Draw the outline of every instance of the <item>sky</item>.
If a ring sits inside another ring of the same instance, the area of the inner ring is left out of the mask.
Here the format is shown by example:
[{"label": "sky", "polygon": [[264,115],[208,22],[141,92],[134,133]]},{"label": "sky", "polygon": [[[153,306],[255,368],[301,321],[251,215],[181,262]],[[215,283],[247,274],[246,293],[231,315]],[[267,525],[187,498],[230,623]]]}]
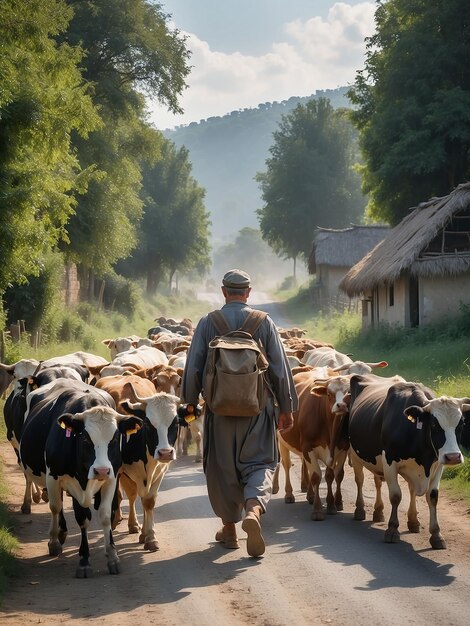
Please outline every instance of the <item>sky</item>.
[{"label": "sky", "polygon": [[171,15],[169,26],[187,37],[186,45],[191,52],[189,63],[192,69],[187,79],[188,87],[179,99],[185,114],[175,116],[158,104],[149,104],[150,120],[157,128],[162,130],[199,121],[212,116],[222,116],[235,110],[255,107],[264,102],[280,102],[294,96],[310,96],[318,90],[332,89],[353,83],[356,71],[363,67],[365,47],[364,39],[374,33],[374,0],[346,0],[339,2],[326,0],[159,0],[164,12]]}]

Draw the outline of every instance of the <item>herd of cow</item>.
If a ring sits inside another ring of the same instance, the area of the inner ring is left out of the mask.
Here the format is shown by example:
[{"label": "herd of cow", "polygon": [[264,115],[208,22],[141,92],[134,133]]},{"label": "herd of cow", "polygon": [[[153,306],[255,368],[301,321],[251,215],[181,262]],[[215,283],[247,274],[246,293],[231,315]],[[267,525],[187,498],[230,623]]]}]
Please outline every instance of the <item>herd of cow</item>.
[{"label": "herd of cow", "polygon": [[[177,452],[187,454],[188,433],[192,433],[197,445],[196,462],[202,459],[203,416],[187,415],[179,409],[181,379],[193,330],[191,319],[177,321],[160,317],[144,338],[133,336],[102,340],[110,351],[110,359],[81,351],[42,361],[27,358],[10,365],[0,364],[4,387],[11,389],[3,407],[8,438],[15,450],[26,481],[22,512],[31,513],[31,501],[48,500],[51,512],[48,548],[51,556],[59,555],[68,532],[63,510],[64,493],[72,497],[74,513],[81,532],[77,578],[92,576],[87,533],[92,505],[99,512],[109,573],[116,574],[121,570],[111,532],[122,519],[120,507],[123,490],[129,501],[128,532],[137,534],[146,551],[158,550],[153,514],[159,486]],[[302,458],[302,489],[313,506],[311,519],[323,520],[326,514],[319,491],[324,465],[326,487],[326,512],[331,514],[343,509],[341,486],[347,459],[353,467],[357,489],[354,519],[365,519],[363,492],[364,467],[372,472],[376,488],[373,521],[384,521],[381,485],[386,481],[392,509],[384,541],[398,542],[398,507],[402,498],[398,475],[406,479],[409,489],[408,527],[411,533],[419,531],[415,496],[425,494],[430,512],[430,541],[432,548],[445,548],[437,517],[438,490],[443,467],[463,463],[459,442],[469,446],[470,398],[437,397],[430,389],[417,382],[407,382],[401,376],[385,377],[372,374],[372,369],[387,367],[387,362],[363,363],[336,351],[332,345],[304,338],[305,330],[279,329],[292,370],[300,404],[294,416],[294,429],[278,438],[281,462],[285,472],[285,503],[295,501],[290,476],[291,452]],[[143,519],[141,527],[134,507],[138,496],[142,499]],[[274,480],[274,493],[279,490],[278,471]]]}]

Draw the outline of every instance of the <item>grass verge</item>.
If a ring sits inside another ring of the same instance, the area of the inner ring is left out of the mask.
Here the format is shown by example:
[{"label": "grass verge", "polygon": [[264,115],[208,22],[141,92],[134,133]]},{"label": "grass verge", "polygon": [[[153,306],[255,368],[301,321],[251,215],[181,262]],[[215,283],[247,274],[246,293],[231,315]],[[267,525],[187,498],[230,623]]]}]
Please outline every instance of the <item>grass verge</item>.
[{"label": "grass verge", "polygon": [[[5,500],[8,492],[8,488],[4,479],[2,466],[0,463],[0,606],[1,606],[8,582],[8,580],[14,573],[16,568],[15,553],[18,543],[12,532],[12,520],[6,505]],[[6,434],[3,422],[0,426],[0,437],[5,440]]]}]

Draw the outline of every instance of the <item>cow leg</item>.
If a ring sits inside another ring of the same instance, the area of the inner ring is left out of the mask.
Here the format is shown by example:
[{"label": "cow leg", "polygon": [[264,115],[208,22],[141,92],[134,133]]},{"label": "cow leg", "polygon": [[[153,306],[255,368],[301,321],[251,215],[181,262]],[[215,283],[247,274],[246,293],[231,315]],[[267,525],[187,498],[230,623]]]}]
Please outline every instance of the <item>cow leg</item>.
[{"label": "cow leg", "polygon": [[384,461],[384,476],[388,486],[390,503],[392,507],[387,530],[386,529],[384,539],[386,543],[396,543],[400,541],[398,512],[398,508],[402,498],[402,494],[398,479],[397,471],[394,463],[390,466]]},{"label": "cow leg", "polygon": [[384,522],[384,503],[382,497],[382,484],[383,482],[381,477],[373,473],[374,482],[376,491],[376,497],[374,505],[373,522]]},{"label": "cow leg", "polygon": [[74,497],[73,500],[73,507],[76,521],[80,528],[81,532],[81,540],[79,550],[79,565],[76,570],[76,578],[89,578],[93,576],[93,571],[90,564],[89,559],[90,554],[89,550],[88,535],[88,528],[91,517],[91,512],[89,508],[85,508],[80,505]]},{"label": "cow leg", "polygon": [[327,467],[325,471],[325,480],[327,487],[326,506],[327,504],[327,514],[331,515],[337,513],[335,502],[335,498],[333,493],[332,486],[334,479],[334,472],[331,467]]},{"label": "cow leg", "polygon": [[290,479],[290,474],[291,462],[290,451],[284,444],[281,437],[278,437],[279,443],[279,449],[281,460],[285,475],[285,492],[284,503],[294,503],[295,499],[292,486]]},{"label": "cow leg", "polygon": [[408,523],[407,521],[408,530],[412,533],[420,533],[420,524],[418,519],[418,515],[416,503],[416,492],[412,484],[408,482],[410,497],[410,501],[408,511]]},{"label": "cow leg", "polygon": [[[311,514],[311,519],[314,521],[323,521],[325,518],[325,513],[320,496],[320,490],[319,490],[322,477],[322,471],[315,456],[312,451],[309,455],[309,461],[307,461],[307,465],[310,477],[309,489],[313,490],[313,506]],[[331,491],[331,482],[330,484],[330,493]]]},{"label": "cow leg", "polygon": [[301,492],[303,493],[307,493],[309,484],[310,483],[310,479],[307,466],[304,460],[302,460],[301,475]]},{"label": "cow leg", "polygon": [[189,427],[185,428],[184,427],[184,432],[182,438],[182,455],[187,457],[188,453],[188,448],[191,441],[191,432]]},{"label": "cow leg", "polygon": [[194,426],[192,430],[195,430],[192,434],[193,437],[195,442],[196,448],[196,453],[195,462],[199,463],[202,462],[202,437],[201,433],[197,427],[198,426]]},{"label": "cow leg", "polygon": [[137,516],[135,505],[137,497],[137,486],[135,482],[125,474],[121,474],[120,479],[120,483],[125,492],[129,502],[128,530],[130,534],[135,534],[140,532],[140,526],[138,521]]},{"label": "cow leg", "polygon": [[101,492],[101,503],[98,511],[103,532],[105,552],[107,560],[108,572],[111,574],[119,574],[121,570],[120,565],[120,561],[115,546],[111,527],[112,507],[113,500],[115,496],[116,486],[111,480],[110,483],[102,487]]},{"label": "cow leg", "polygon": [[278,493],[279,491],[279,480],[280,464],[279,462],[276,466],[273,476],[272,487],[272,493],[273,495]]},{"label": "cow leg", "polygon": [[196,455],[195,462],[201,463],[203,459],[203,415],[197,419],[198,425],[193,426],[197,431],[195,436],[196,448]]},{"label": "cow leg", "polygon": [[25,480],[26,482],[23,503],[21,509],[22,514],[31,514],[32,492],[34,482],[25,474]]},{"label": "cow leg", "polygon": [[[59,556],[62,552],[62,545],[65,541],[66,531],[63,527],[65,520],[63,514],[63,510],[62,491],[57,480],[48,475],[46,479],[49,496],[49,506],[51,513],[51,522],[49,532],[48,550],[50,556]],[[61,529],[61,520],[63,520]]]},{"label": "cow leg", "polygon": [[344,478],[344,466],[348,452],[344,451],[337,455],[336,460],[334,467],[334,472],[336,485],[335,498],[335,505],[337,511],[342,511],[344,507],[343,506],[343,502],[341,489],[341,485]]},{"label": "cow leg", "polygon": [[365,509],[365,505],[363,495],[364,469],[361,462],[355,454],[351,454],[350,457],[354,472],[354,477],[356,485],[357,491],[355,506],[354,516],[354,520],[360,521],[365,520],[366,516]]},{"label": "cow leg", "polygon": [[430,535],[430,543],[433,549],[446,549],[446,543],[440,532],[437,514],[437,508],[439,492],[439,486],[440,480],[443,470],[443,465],[437,467],[435,472],[431,479],[429,488],[426,494],[426,499],[428,504],[430,515],[430,522],[429,527]]},{"label": "cow leg", "polygon": [[144,544],[144,549],[152,552],[158,550],[159,548],[154,529],[153,513],[156,500],[156,495],[150,494],[147,496],[141,498],[144,518],[143,523],[142,532],[139,538],[139,542]]}]

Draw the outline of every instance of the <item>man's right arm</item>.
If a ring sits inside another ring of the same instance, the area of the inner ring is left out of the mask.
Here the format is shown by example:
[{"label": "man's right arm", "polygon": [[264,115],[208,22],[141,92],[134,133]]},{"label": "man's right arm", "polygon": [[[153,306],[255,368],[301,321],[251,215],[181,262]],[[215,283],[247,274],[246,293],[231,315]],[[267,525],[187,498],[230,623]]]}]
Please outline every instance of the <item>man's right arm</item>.
[{"label": "man's right arm", "polygon": [[202,318],[199,322],[194,333],[188,353],[187,361],[184,370],[181,389],[181,396],[182,402],[190,404],[197,405],[199,401],[199,395],[202,389],[203,374],[207,356],[207,349],[208,347],[205,335],[205,318]]}]

